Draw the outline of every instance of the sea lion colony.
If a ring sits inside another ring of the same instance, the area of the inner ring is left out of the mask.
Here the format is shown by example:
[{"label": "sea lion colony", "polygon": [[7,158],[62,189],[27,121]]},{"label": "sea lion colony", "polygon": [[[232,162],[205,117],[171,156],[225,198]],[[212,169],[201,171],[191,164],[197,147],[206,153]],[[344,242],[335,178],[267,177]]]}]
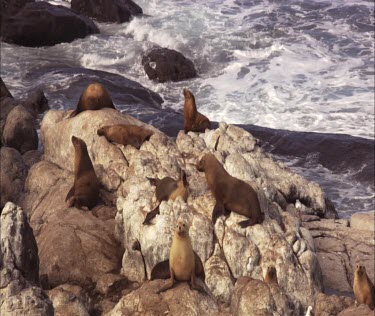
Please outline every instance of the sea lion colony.
[{"label": "sea lion colony", "polygon": [[[253,225],[262,223],[264,219],[256,191],[247,183],[230,175],[212,153],[208,153],[201,158],[196,167],[198,171],[204,172],[208,186],[215,198],[216,203],[212,213],[212,220],[214,224],[221,215],[227,215],[232,211],[249,218],[238,223],[243,228]],[[168,283],[161,288],[158,293],[165,291],[173,287],[175,281],[189,281],[193,289],[204,292],[211,296],[204,282],[205,278],[203,263],[192,247],[189,235],[189,225],[185,220],[179,219],[175,230],[169,259],[155,265],[151,272],[151,279],[169,279]],[[74,183],[66,197],[68,207],[91,209],[99,202],[99,182],[96,176],[85,142],[79,138],[72,135],[72,143],[75,149],[74,166]],[[150,224],[152,219],[159,214],[159,206],[162,201],[173,200],[180,196],[186,202],[189,193],[187,177],[185,172],[181,167],[178,181],[169,177],[161,179],[148,178],[151,184],[157,186],[155,191],[158,205],[150,212],[146,216],[143,224]],[[132,146],[139,149],[144,142],[149,140],[154,133],[142,127],[131,125],[113,125],[111,126],[104,126],[97,130],[97,135],[105,137],[109,142]],[[82,94],[76,109],[67,118],[71,118],[86,110],[99,110],[106,107],[115,109],[111,97],[104,87],[99,84],[95,83],[89,85]],[[184,131],[204,132],[206,128],[211,128],[208,118],[197,112],[194,95],[187,89],[183,89],[184,101]],[[354,283],[353,288],[358,304],[364,303],[374,310],[374,287],[369,279],[364,266],[357,266],[354,275]],[[272,266],[267,268],[264,280],[267,284],[278,284],[276,268]],[[197,279],[203,280],[203,286],[197,283]]]}]

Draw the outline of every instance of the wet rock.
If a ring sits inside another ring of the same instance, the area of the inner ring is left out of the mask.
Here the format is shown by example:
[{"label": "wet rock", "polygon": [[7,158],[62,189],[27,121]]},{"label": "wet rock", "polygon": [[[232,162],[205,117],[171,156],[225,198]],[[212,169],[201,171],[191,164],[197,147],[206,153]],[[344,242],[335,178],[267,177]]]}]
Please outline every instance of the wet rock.
[{"label": "wet rock", "polygon": [[29,225],[26,215],[21,208],[10,202],[8,202],[5,206],[1,215],[0,224],[0,266],[1,270],[0,287],[0,299],[1,303],[0,310],[0,315],[53,315],[53,308],[51,303],[43,291],[38,287],[39,281],[39,265],[38,250],[33,231]]},{"label": "wet rock", "polygon": [[114,22],[118,23],[129,22],[132,16],[136,16],[143,13],[142,9],[134,2],[131,0],[71,0],[71,8],[79,13],[95,19],[101,22]]},{"label": "wet rock", "polygon": [[0,205],[0,211],[8,201],[12,202],[16,202],[19,196],[23,190],[24,184],[26,177],[26,168],[23,159],[21,155],[16,149],[8,147],[2,147],[0,150],[0,196],[1,200]]},{"label": "wet rock", "polygon": [[6,146],[15,148],[22,154],[30,150],[34,150],[38,148],[38,137],[37,132],[35,126],[35,121],[31,114],[22,106],[17,106],[13,108],[7,117],[3,132],[3,139]]},{"label": "wet rock", "polygon": [[87,293],[79,286],[67,284],[63,284],[49,291],[48,290],[48,295],[53,304],[55,316],[69,316],[74,315],[85,316],[89,316],[92,309],[92,305],[91,300]]},{"label": "wet rock", "polygon": [[320,292],[317,296],[315,303],[314,316],[336,316],[342,311],[346,309],[354,304],[354,300],[350,297],[344,296],[331,295],[331,296],[321,293]]},{"label": "wet rock", "polygon": [[[9,91],[1,77],[0,78],[0,99],[7,98],[13,98],[12,94]],[[1,4],[2,6],[6,6],[7,5],[6,1],[2,1]],[[3,9],[2,12],[4,12]]]},{"label": "wet rock", "polygon": [[63,6],[57,6],[41,1],[39,2],[33,2],[25,4],[15,15],[4,18],[2,28],[2,41],[18,45],[34,47],[46,46],[50,46],[61,43],[70,42],[78,38],[83,38],[91,34],[99,33],[99,30],[93,22],[88,18],[80,16],[73,11]]},{"label": "wet rock", "polygon": [[198,76],[195,68],[193,62],[185,57],[180,53],[174,50],[165,48],[154,48],[145,54],[142,58],[142,64],[149,79],[159,81],[157,82],[176,81],[180,81]]},{"label": "wet rock", "polygon": [[350,219],[350,227],[354,229],[370,231],[375,231],[375,211],[371,211],[369,212],[359,212],[352,215]]},{"label": "wet rock", "polygon": [[370,279],[374,283],[374,264],[375,252],[374,231],[363,230],[359,230],[349,227],[348,220],[342,219],[338,220],[322,219],[319,221],[303,222],[304,227],[308,228],[313,238],[320,266],[321,266],[323,275],[323,283],[325,291],[333,291],[344,294],[348,292],[352,292],[353,276],[353,272],[357,263],[365,266]]},{"label": "wet rock", "polygon": [[37,89],[31,93],[22,103],[23,106],[35,117],[39,114],[40,114],[48,110],[49,110],[48,101],[44,94],[42,90],[38,89]]}]

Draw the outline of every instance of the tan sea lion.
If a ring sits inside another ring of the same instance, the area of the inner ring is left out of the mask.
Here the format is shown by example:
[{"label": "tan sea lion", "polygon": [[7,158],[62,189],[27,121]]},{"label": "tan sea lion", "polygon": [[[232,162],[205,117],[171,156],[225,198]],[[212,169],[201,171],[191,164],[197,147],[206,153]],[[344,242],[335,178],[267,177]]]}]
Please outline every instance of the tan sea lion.
[{"label": "tan sea lion", "polygon": [[104,108],[111,108],[116,109],[112,101],[111,97],[107,91],[101,84],[97,83],[90,83],[86,88],[81,95],[79,101],[75,110],[70,114],[68,118],[71,118],[77,115],[81,112],[87,110],[98,110]]},{"label": "tan sea lion", "polygon": [[196,107],[195,98],[191,91],[185,88],[184,87],[183,94],[185,99],[184,104],[184,130],[186,134],[190,131],[197,132],[203,132],[207,129],[210,129],[211,125],[209,119],[205,116],[198,112]]},{"label": "tan sea lion", "polygon": [[125,146],[130,145],[138,149],[139,149],[144,142],[150,139],[153,134],[153,132],[142,127],[136,125],[132,125],[116,124],[117,125],[106,126],[102,127],[96,131],[99,136],[104,136],[109,142],[121,144]]},{"label": "tan sea lion", "polygon": [[175,280],[180,281],[188,281],[190,280],[192,288],[199,291],[205,292],[203,287],[196,283],[196,256],[192,247],[191,242],[189,235],[189,226],[183,219],[179,219],[176,228],[174,235],[170,252],[169,264],[170,272],[170,282],[161,288],[157,293],[160,293],[169,289],[173,287]]},{"label": "tan sea lion", "polygon": [[268,266],[270,267],[267,267],[266,275],[264,279],[265,283],[268,284],[278,284],[277,273],[276,268],[272,266]]},{"label": "tan sea lion", "polygon": [[186,175],[183,169],[181,168],[180,177],[177,181],[169,177],[165,177],[160,180],[158,179],[148,178],[154,186],[156,184],[156,198],[159,203],[156,208],[147,214],[143,224],[148,224],[154,217],[160,213],[159,208],[161,201],[175,200],[180,195],[186,203],[189,194],[188,189],[188,183]]},{"label": "tan sea lion", "polygon": [[243,228],[263,222],[263,215],[261,211],[257,194],[253,188],[247,183],[228,174],[221,163],[216,158],[213,154],[209,153],[203,156],[197,165],[198,171],[205,172],[205,174],[208,185],[216,200],[216,204],[213,211],[212,218],[213,223],[215,224],[218,217],[229,212],[234,212],[249,218],[249,220],[245,220],[238,223]]},{"label": "tan sea lion", "polygon": [[358,264],[354,272],[354,277],[353,290],[356,298],[357,306],[361,304],[365,304],[369,306],[369,308],[373,310],[375,305],[375,290],[374,286],[368,276],[365,267]]},{"label": "tan sea lion", "polygon": [[99,187],[100,185],[96,175],[90,158],[87,149],[86,143],[81,139],[72,135],[71,139],[75,150],[74,171],[74,183],[72,187],[69,191],[66,197],[66,201],[68,201],[68,208],[73,206],[79,208],[86,207],[90,209],[96,205],[98,200],[99,194]]}]

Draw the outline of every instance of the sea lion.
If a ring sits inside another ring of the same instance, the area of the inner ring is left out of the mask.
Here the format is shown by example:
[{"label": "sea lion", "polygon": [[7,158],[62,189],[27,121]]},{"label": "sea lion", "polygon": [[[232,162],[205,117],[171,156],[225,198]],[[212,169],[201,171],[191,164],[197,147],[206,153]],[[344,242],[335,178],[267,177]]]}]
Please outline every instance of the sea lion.
[{"label": "sea lion", "polygon": [[191,242],[189,235],[189,227],[183,219],[179,219],[176,228],[174,235],[170,252],[169,264],[170,272],[170,282],[161,288],[157,293],[163,292],[173,287],[175,280],[180,281],[191,281],[191,287],[196,290],[203,292],[205,292],[203,287],[196,283],[196,266],[195,268],[196,261],[194,251],[192,247]]},{"label": "sea lion", "polygon": [[65,201],[68,201],[68,207],[73,207],[81,208],[86,207],[90,209],[96,205],[98,200],[99,192],[99,187],[100,185],[96,175],[90,158],[87,149],[86,143],[81,139],[72,135],[71,139],[75,150],[74,171],[74,183],[72,187],[69,191],[66,197]]},{"label": "sea lion", "polygon": [[361,304],[365,304],[369,306],[369,308],[373,310],[375,305],[375,290],[374,286],[368,276],[365,267],[358,264],[354,272],[354,277],[353,290],[355,295],[357,306]]},{"label": "sea lion", "polygon": [[159,206],[162,201],[175,200],[180,195],[186,203],[189,194],[188,189],[188,183],[187,178],[185,172],[181,169],[180,173],[180,177],[177,181],[169,177],[165,177],[161,180],[152,178],[148,178],[154,186],[156,184],[156,197],[158,202],[159,202],[156,208],[147,214],[143,224],[148,224],[154,217],[160,213]]},{"label": "sea lion", "polygon": [[211,125],[209,119],[205,116],[198,112],[196,107],[195,98],[191,91],[185,88],[184,87],[183,93],[185,101],[184,102],[184,130],[186,134],[190,131],[197,132],[203,132],[207,129],[210,129]]},{"label": "sea lion", "polygon": [[116,109],[112,101],[111,97],[107,91],[101,84],[97,83],[90,83],[86,88],[81,95],[79,101],[75,110],[70,114],[68,118],[71,118],[77,115],[81,112],[87,110],[98,110],[104,108],[109,108]]},{"label": "sea lion", "polygon": [[278,285],[277,272],[275,267],[271,266],[270,266],[268,267],[267,268],[266,275],[264,279],[265,283],[268,284],[274,284]]},{"label": "sea lion", "polygon": [[97,130],[97,134],[100,136],[104,136],[109,142],[121,144],[125,146],[130,145],[138,149],[139,149],[144,142],[150,139],[153,134],[154,133],[142,127],[136,125],[132,125],[116,124],[118,125],[104,126]]},{"label": "sea lion", "polygon": [[212,218],[213,223],[215,224],[218,217],[229,212],[234,212],[249,218],[249,220],[245,220],[238,223],[243,228],[263,222],[263,215],[261,211],[257,194],[253,188],[247,183],[228,174],[221,163],[216,158],[213,154],[209,153],[203,156],[197,165],[198,171],[205,172],[205,174],[208,185],[216,200],[216,204],[213,211]]}]

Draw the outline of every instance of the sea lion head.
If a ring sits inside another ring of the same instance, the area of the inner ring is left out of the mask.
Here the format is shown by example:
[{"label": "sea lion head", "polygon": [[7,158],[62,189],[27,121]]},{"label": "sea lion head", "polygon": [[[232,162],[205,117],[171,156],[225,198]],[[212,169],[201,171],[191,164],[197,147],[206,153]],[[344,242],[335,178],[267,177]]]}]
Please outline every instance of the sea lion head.
[{"label": "sea lion head", "polygon": [[176,229],[175,231],[178,236],[182,238],[184,238],[188,236],[189,234],[189,227],[185,220],[181,219],[179,219],[177,223]]},{"label": "sea lion head", "polygon": [[97,130],[97,135],[100,136],[104,136],[105,134],[106,127],[102,127]]},{"label": "sea lion head", "polygon": [[356,275],[361,276],[365,275],[366,273],[366,268],[364,266],[357,264],[356,266],[355,273]]},{"label": "sea lion head", "polygon": [[205,172],[207,165],[211,163],[209,162],[214,160],[212,159],[216,159],[214,155],[210,153],[206,153],[200,160],[196,166],[197,170],[201,172]]},{"label": "sea lion head", "polygon": [[267,266],[267,271],[266,273],[272,281],[273,280],[277,280],[277,272],[275,267],[273,266],[269,266],[268,268]]},{"label": "sea lion head", "polygon": [[185,100],[193,100],[195,103],[195,98],[191,91],[186,88],[184,88],[183,91],[183,93]]}]

